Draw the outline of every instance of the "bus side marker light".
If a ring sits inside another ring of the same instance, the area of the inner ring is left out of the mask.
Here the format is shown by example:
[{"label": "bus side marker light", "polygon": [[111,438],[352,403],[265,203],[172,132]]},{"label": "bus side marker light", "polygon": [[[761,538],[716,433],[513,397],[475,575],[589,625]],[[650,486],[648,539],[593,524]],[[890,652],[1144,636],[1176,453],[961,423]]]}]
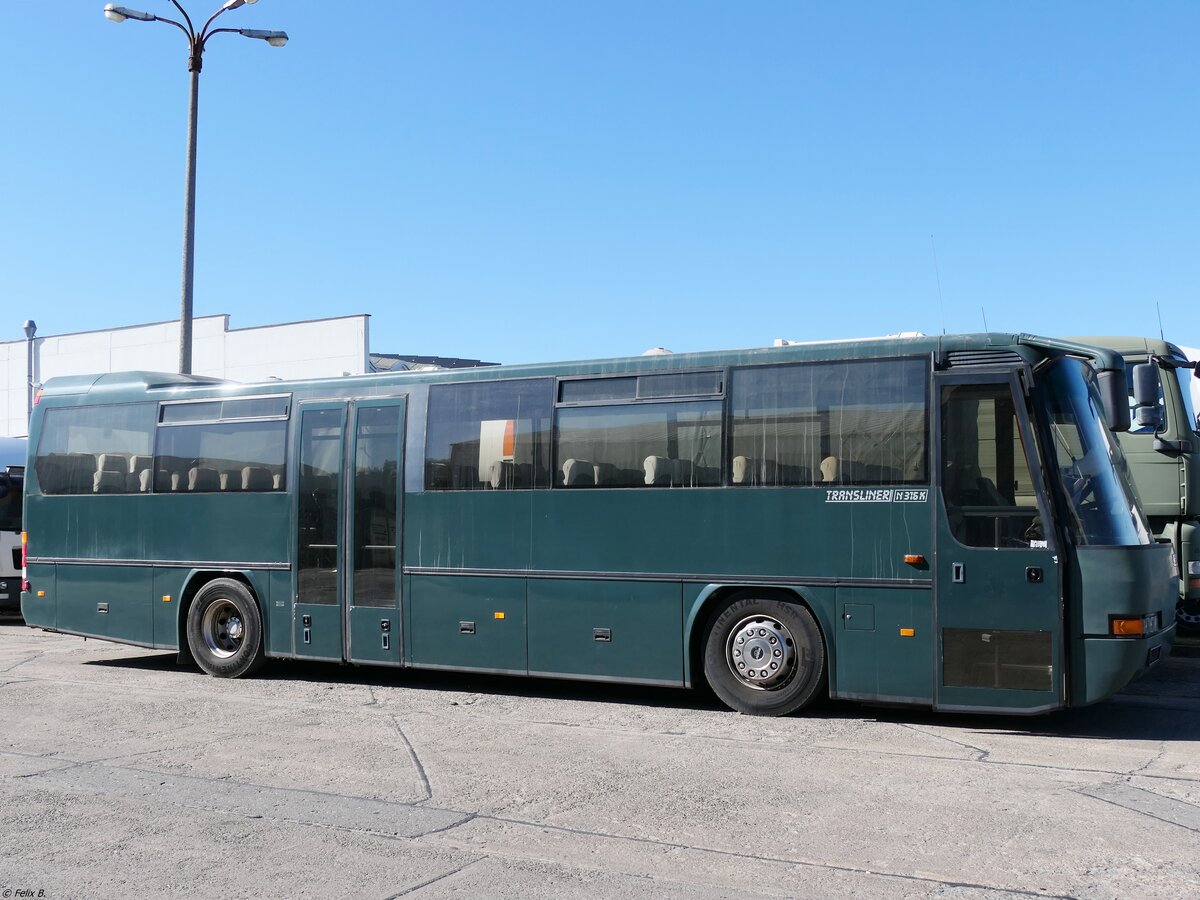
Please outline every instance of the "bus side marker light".
[{"label": "bus side marker light", "polygon": [[506,616],[505,612],[501,611],[495,611],[494,614],[494,619],[499,620],[503,620]]},{"label": "bus side marker light", "polygon": [[45,598],[46,593],[44,590],[40,590],[36,592],[37,597],[41,598]]},{"label": "bus side marker light", "polygon": [[921,565],[925,564],[926,560],[924,556],[919,554],[907,554],[902,558],[906,564],[913,565]]},{"label": "bus side marker light", "polygon": [[162,602],[167,603],[171,602],[172,598],[171,595],[163,595],[162,598]]},{"label": "bus side marker light", "polygon": [[901,627],[899,631],[901,637],[911,637],[915,636],[915,628],[905,628]]}]

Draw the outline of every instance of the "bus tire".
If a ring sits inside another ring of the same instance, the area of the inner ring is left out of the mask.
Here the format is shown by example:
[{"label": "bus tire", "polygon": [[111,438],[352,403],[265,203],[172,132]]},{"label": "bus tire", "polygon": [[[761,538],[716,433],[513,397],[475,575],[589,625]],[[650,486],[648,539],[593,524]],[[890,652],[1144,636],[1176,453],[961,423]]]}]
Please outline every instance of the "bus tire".
[{"label": "bus tire", "polygon": [[218,578],[203,586],[192,602],[187,617],[187,642],[195,661],[204,671],[213,676],[233,678],[252,673],[265,663],[262,619],[253,596],[244,584],[233,579]]},{"label": "bus tire", "polygon": [[814,699],[825,687],[825,651],[819,628],[811,612],[800,604],[742,594],[732,598],[713,612],[707,624],[704,658],[704,673],[711,688],[727,706],[743,714],[769,716],[783,716],[801,709]]}]

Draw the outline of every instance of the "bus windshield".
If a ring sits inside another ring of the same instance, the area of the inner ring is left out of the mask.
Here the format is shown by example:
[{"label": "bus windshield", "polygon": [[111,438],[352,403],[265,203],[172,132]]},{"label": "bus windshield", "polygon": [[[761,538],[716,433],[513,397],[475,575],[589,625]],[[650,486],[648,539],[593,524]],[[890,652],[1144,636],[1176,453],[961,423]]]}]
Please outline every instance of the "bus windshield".
[{"label": "bus windshield", "polygon": [[1057,478],[1060,493],[1065,499],[1068,512],[1067,525],[1079,545],[1141,545],[1151,543],[1152,539],[1148,523],[1136,499],[1127,476],[1127,467],[1122,451],[1105,424],[1103,410],[1091,370],[1080,360],[1062,358],[1054,362],[1040,380],[1050,435],[1051,476]]},{"label": "bus windshield", "polygon": [[0,499],[0,532],[20,533],[22,529],[23,499],[23,480],[22,476],[0,473],[0,492],[4,492]]}]

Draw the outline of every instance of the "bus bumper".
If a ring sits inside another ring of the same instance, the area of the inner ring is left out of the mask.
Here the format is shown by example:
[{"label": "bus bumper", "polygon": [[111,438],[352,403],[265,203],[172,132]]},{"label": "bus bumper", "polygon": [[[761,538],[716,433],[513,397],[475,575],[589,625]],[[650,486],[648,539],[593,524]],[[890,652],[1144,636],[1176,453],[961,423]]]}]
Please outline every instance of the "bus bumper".
[{"label": "bus bumper", "polygon": [[1173,623],[1156,634],[1139,638],[1085,637],[1078,641],[1077,658],[1083,661],[1082,667],[1076,667],[1076,677],[1072,685],[1070,703],[1071,707],[1088,705],[1112,696],[1162,661],[1169,653],[1176,629]]}]

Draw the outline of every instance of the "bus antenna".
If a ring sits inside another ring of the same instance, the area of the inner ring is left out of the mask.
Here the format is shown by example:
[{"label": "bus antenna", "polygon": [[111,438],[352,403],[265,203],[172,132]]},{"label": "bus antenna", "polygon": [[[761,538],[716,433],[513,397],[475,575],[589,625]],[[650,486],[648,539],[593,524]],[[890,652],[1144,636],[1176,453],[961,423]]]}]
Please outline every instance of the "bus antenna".
[{"label": "bus antenna", "polygon": [[1156,301],[1156,309],[1158,317],[1158,321],[1160,330],[1160,340],[1166,341],[1163,330],[1161,312],[1161,305],[1159,301]]},{"label": "bus antenna", "polygon": [[989,331],[986,316],[986,312],[984,306],[981,305],[981,314],[983,322],[984,330],[985,332]]},{"label": "bus antenna", "polygon": [[944,307],[940,277],[940,271],[938,265],[934,240],[932,233],[930,237],[932,255],[935,271],[935,276],[937,281],[939,300],[939,310],[941,314],[942,324],[942,334],[946,334],[944,311]]}]

